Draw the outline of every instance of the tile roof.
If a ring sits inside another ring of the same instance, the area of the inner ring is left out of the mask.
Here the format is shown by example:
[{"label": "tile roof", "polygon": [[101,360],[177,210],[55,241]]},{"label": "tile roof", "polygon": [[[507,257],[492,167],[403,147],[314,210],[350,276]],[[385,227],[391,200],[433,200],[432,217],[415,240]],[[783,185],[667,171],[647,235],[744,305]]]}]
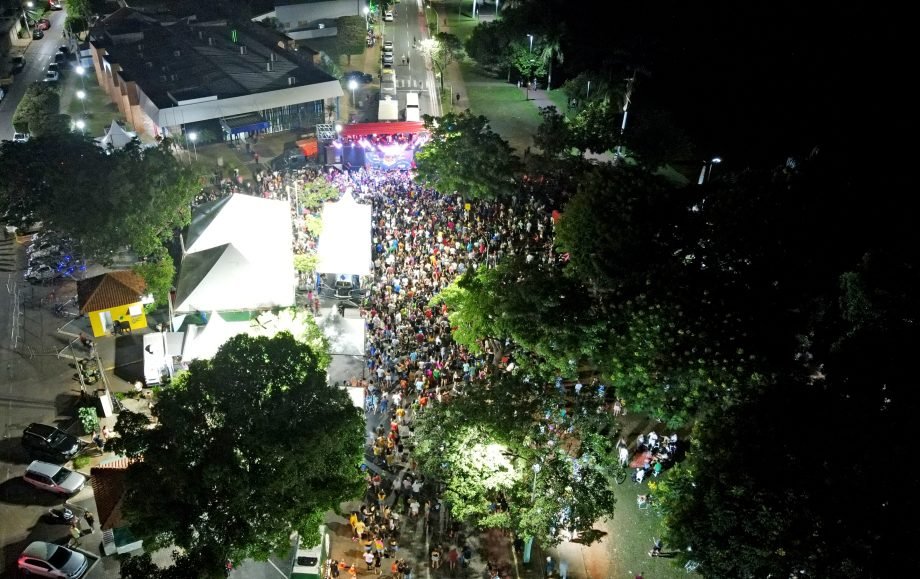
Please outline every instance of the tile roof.
[{"label": "tile roof", "polygon": [[146,289],[146,282],[138,275],[131,271],[123,270],[111,272],[83,280],[77,283],[78,299],[81,313],[103,310],[138,302]]},{"label": "tile roof", "polygon": [[122,522],[121,504],[125,490],[125,479],[128,467],[133,460],[126,458],[122,458],[91,468],[91,479],[97,511],[98,519],[103,530],[111,529],[120,526]]}]

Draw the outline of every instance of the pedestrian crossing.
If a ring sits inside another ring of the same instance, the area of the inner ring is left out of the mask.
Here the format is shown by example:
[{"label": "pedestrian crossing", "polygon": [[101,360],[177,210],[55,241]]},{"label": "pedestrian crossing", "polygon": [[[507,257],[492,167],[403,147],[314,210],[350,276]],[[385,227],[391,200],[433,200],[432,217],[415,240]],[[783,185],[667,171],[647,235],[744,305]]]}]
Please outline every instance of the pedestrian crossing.
[{"label": "pedestrian crossing", "polygon": [[397,87],[403,89],[413,89],[424,90],[426,85],[425,81],[413,79],[397,79]]},{"label": "pedestrian crossing", "polygon": [[16,262],[17,258],[17,244],[14,236],[7,236],[3,237],[0,237],[0,272],[11,272],[19,270]]}]

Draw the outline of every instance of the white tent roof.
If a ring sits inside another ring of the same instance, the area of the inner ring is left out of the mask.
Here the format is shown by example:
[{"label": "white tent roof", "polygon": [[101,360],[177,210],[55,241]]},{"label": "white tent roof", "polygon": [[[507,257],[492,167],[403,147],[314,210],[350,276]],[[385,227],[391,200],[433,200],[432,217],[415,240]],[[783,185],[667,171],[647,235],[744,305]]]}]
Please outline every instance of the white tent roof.
[{"label": "white tent roof", "polygon": [[110,145],[117,149],[121,148],[128,144],[132,139],[136,138],[136,133],[126,131],[114,120],[113,120],[105,136],[101,138],[97,139],[97,141],[101,147],[106,148]]},{"label": "white tent roof", "polygon": [[295,278],[293,264],[292,230],[289,206],[284,202],[243,195],[233,195],[218,201],[200,206],[196,211],[186,239],[187,245],[178,276],[175,313],[202,311],[254,310],[294,306]]},{"label": "white tent roof", "polygon": [[195,359],[211,359],[222,345],[234,336],[248,332],[251,327],[251,320],[229,321],[213,310],[207,318],[207,323],[204,327],[192,325],[187,329],[185,343],[183,351],[183,359],[187,361]]},{"label": "white tent roof", "polygon": [[371,206],[356,203],[349,190],[337,203],[325,203],[322,214],[322,228],[317,248],[318,260],[317,272],[353,275],[369,275],[371,265]]}]

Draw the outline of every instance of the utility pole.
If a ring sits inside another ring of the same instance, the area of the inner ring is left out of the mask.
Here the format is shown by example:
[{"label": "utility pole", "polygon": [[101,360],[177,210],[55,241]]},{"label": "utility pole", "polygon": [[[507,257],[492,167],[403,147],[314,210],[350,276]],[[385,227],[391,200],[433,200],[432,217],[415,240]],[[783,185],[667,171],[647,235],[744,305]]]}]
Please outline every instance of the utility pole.
[{"label": "utility pole", "polygon": [[[626,123],[627,122],[628,108],[631,102],[631,96],[636,78],[636,73],[634,70],[632,76],[628,79],[626,79],[626,89],[624,97],[623,112],[623,116],[620,133],[620,139],[622,142],[622,137],[625,131]],[[621,156],[622,143],[621,142],[617,144],[616,155],[614,161],[615,163]]]}]

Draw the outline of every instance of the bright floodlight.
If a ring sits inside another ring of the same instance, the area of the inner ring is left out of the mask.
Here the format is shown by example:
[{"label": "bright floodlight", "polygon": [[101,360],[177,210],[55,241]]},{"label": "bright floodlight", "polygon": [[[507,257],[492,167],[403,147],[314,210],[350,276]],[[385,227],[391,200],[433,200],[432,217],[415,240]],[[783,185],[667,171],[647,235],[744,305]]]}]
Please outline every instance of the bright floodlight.
[{"label": "bright floodlight", "polygon": [[76,123],[76,127],[82,130],[85,128],[85,122],[82,120],[77,120]]},{"label": "bright floodlight", "polygon": [[341,132],[343,128],[341,124],[336,124],[335,127],[336,132]]},{"label": "bright floodlight", "polygon": [[33,2],[30,1],[26,3],[26,4],[28,8],[32,8],[34,6]]},{"label": "bright floodlight", "polygon": [[353,79],[348,82],[348,88],[351,90],[355,90],[358,86],[358,84],[356,80]]},{"label": "bright floodlight", "polygon": [[191,141],[194,142],[197,140],[197,133],[195,132],[190,132],[188,136]]},{"label": "bright floodlight", "polygon": [[85,68],[82,66],[78,66],[74,68],[77,74],[82,76],[85,72]]},{"label": "bright floodlight", "polygon": [[720,161],[722,161],[720,157],[714,157],[711,162],[717,164],[722,162]]},{"label": "bright floodlight", "polygon": [[366,5],[363,9],[363,13],[366,17],[369,13],[369,9]]},{"label": "bright floodlight", "polygon": [[82,90],[78,90],[76,93],[77,98],[81,100],[85,98],[86,97],[86,93]]}]

